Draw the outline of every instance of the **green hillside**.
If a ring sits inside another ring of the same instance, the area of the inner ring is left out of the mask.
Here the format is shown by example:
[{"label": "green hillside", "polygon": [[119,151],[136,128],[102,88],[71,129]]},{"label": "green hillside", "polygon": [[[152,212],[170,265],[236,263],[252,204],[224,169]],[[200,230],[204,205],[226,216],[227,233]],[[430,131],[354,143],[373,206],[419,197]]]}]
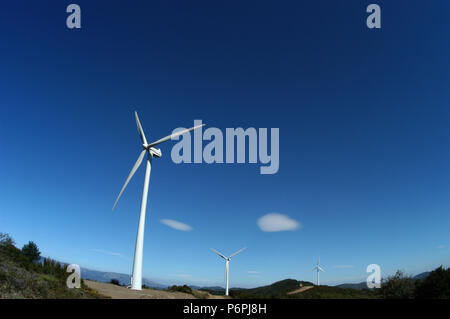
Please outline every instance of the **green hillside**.
[{"label": "green hillside", "polygon": [[105,297],[91,290],[81,283],[81,288],[77,289],[70,289],[66,287],[66,280],[69,275],[66,271],[66,267],[57,262],[50,259],[46,259],[41,263],[32,262],[27,255],[15,246],[13,241],[9,236],[0,233],[0,299],[13,298],[47,299],[66,298],[76,299],[81,298],[105,298]]},{"label": "green hillside", "polygon": [[[324,298],[333,299],[348,299],[357,298],[362,299],[371,298],[375,298],[375,295],[371,292],[367,290],[345,289],[327,286],[314,286],[311,282],[299,281],[292,279],[286,279],[266,286],[250,289],[234,289],[230,290],[230,296],[234,298],[257,299],[257,298],[298,299],[320,299]],[[287,294],[302,287],[306,287],[309,286],[313,286],[313,288],[294,294]]]},{"label": "green hillside", "polygon": [[376,293],[367,289],[362,290],[360,289],[345,288],[341,288],[330,286],[314,286],[314,288],[308,290],[294,295],[289,295],[288,298],[301,299],[366,299],[379,298]]},{"label": "green hillside", "polygon": [[286,298],[288,292],[292,291],[299,288],[301,283],[306,286],[314,285],[312,283],[299,281],[292,279],[287,279],[280,281],[276,282],[270,285],[249,289],[238,289],[240,290],[232,289],[230,291],[230,296],[234,298],[244,298],[248,299],[255,298]]}]

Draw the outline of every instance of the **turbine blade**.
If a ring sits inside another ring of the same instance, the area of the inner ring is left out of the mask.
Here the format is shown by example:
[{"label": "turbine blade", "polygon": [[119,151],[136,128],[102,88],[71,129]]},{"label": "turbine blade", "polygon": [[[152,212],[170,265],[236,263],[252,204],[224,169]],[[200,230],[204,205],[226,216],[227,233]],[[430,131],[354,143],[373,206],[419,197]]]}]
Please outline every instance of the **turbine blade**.
[{"label": "turbine blade", "polygon": [[139,133],[143,144],[147,144],[147,142],[143,129],[139,120],[139,118],[137,113],[135,110],[135,116],[138,129],[138,131]]},{"label": "turbine blade", "polygon": [[178,136],[186,133],[204,126],[207,124],[200,124],[202,125],[195,126],[188,129],[182,130],[180,131],[167,136],[156,141],[151,143],[148,147],[152,147],[164,142],[170,139],[174,138]]},{"label": "turbine blade", "polygon": [[241,249],[231,255],[230,255],[229,259],[230,258],[238,254],[246,249],[246,247],[245,247]]},{"label": "turbine blade", "polygon": [[227,259],[224,255],[212,248],[211,249],[211,250],[221,257],[225,259],[226,260]]},{"label": "turbine blade", "polygon": [[113,211],[118,201],[126,187],[129,182],[142,162],[142,161],[147,150],[144,149],[140,154],[129,175],[125,182],[114,204],[113,209]]},{"label": "turbine blade", "polygon": [[319,270],[324,272],[324,269],[323,268],[319,266],[318,268]]}]

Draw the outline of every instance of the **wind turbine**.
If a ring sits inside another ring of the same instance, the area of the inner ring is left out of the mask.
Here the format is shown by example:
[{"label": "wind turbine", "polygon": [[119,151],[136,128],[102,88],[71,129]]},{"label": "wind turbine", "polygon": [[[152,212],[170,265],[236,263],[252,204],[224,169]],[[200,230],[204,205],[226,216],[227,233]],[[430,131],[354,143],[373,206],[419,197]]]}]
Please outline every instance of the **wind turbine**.
[{"label": "wind turbine", "polygon": [[230,261],[232,257],[245,250],[247,248],[243,248],[234,253],[228,257],[225,257],[224,255],[217,251],[211,248],[211,250],[224,259],[225,259],[225,274],[226,288],[225,295],[227,296],[229,295],[228,290],[229,292],[229,261]]},{"label": "wind turbine", "polygon": [[320,284],[320,271],[324,271],[324,269],[320,267],[320,256],[318,259],[317,265],[311,269],[311,271],[314,270],[318,271],[317,272],[317,286],[321,285]]},{"label": "wind turbine", "polygon": [[133,269],[131,280],[131,289],[138,290],[142,290],[142,269],[143,253],[144,231],[148,191],[151,168],[151,164],[153,157],[161,158],[162,154],[161,150],[154,147],[175,137],[206,125],[204,124],[200,125],[171,134],[152,143],[148,144],[137,113],[135,111],[135,116],[138,130],[142,143],[142,150],[139,156],[123,186],[113,206],[113,210],[127,185],[141,164],[146,154],[147,154],[145,177],[140,211],[140,215],[135,249]]}]

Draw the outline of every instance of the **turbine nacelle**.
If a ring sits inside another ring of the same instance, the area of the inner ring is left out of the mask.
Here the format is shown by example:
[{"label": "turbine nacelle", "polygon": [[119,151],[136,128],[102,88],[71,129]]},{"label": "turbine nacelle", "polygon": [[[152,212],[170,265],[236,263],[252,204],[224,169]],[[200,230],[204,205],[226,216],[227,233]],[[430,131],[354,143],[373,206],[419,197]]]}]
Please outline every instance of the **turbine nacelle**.
[{"label": "turbine nacelle", "polygon": [[151,147],[149,152],[150,152],[151,155],[155,157],[161,158],[162,157],[162,153],[160,149],[158,149]]},{"label": "turbine nacelle", "polygon": [[151,145],[145,144],[142,145],[143,149],[147,150],[150,156],[160,158],[162,157],[162,153],[161,150],[150,146]]}]

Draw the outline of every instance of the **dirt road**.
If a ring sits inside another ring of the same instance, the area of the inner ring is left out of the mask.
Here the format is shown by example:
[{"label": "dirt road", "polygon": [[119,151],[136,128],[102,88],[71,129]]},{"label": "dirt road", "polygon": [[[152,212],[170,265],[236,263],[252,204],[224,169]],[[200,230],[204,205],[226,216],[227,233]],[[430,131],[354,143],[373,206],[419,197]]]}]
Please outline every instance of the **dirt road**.
[{"label": "dirt road", "polygon": [[179,292],[170,292],[161,290],[151,289],[142,289],[141,291],[133,290],[123,287],[107,283],[97,282],[96,281],[84,280],[84,283],[92,289],[106,296],[109,296],[113,299],[196,299],[193,295],[185,293]]},{"label": "dirt road", "polygon": [[310,289],[314,287],[315,286],[306,286],[301,288],[300,288],[291,292],[287,293],[289,295],[300,293]]},{"label": "dirt road", "polygon": [[140,291],[128,289],[128,288],[107,283],[98,282],[96,281],[84,280],[84,282],[87,286],[105,296],[109,296],[113,299],[197,299],[195,296],[202,299],[223,299],[225,296],[215,296],[203,291],[193,290],[194,295],[186,293],[180,292],[170,292],[165,290],[149,289],[144,288]]}]

